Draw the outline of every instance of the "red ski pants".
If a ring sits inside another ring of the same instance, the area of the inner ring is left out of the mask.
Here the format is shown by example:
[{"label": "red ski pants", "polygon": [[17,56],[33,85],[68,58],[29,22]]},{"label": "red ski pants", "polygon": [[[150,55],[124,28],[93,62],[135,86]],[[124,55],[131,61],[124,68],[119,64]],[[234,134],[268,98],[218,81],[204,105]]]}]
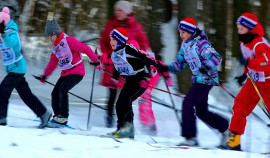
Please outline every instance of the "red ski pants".
[{"label": "red ski pants", "polygon": [[[229,130],[230,131],[239,134],[244,134],[246,123],[246,118],[253,110],[258,103],[260,99],[250,79],[247,79],[247,81],[243,86],[241,90],[235,99],[233,109],[233,114],[230,125]],[[269,80],[268,82],[256,82],[256,86],[257,86],[262,97],[268,109],[270,109],[270,84]]]}]

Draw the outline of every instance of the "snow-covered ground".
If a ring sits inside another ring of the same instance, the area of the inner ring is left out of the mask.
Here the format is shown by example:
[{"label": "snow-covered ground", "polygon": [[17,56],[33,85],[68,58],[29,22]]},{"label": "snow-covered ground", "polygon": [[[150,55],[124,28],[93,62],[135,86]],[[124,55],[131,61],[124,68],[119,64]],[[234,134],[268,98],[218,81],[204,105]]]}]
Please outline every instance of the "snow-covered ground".
[{"label": "snow-covered ground", "polygon": [[[131,158],[144,157],[185,157],[196,158],[200,157],[211,158],[243,158],[250,157],[254,158],[261,157],[270,157],[261,155],[258,153],[270,152],[270,134],[269,129],[264,122],[252,116],[248,117],[246,131],[242,138],[242,149],[249,152],[241,152],[220,150],[182,149],[170,149],[166,148],[160,149],[149,146],[147,143],[154,143],[150,136],[148,136],[138,121],[138,110],[137,101],[135,101],[133,106],[134,112],[135,140],[130,140],[124,139],[122,144],[109,138],[102,138],[95,136],[88,136],[67,134],[65,135],[61,134],[58,129],[51,128],[41,129],[37,129],[38,122],[33,121],[36,117],[33,113],[22,101],[14,89],[10,101],[8,115],[8,126],[0,127],[0,158],[13,158],[17,157],[22,158],[82,158],[125,157]],[[158,132],[153,138],[160,144],[175,145],[184,139],[180,135],[180,127],[175,116],[174,111],[159,104],[153,103],[153,108],[157,122]],[[50,94],[53,87],[47,84],[43,84],[33,78],[31,75],[41,75],[48,61],[47,57],[36,58],[34,53],[41,53],[45,50],[31,51],[31,55],[27,57],[28,70],[26,78],[34,94],[50,109]],[[86,130],[89,108],[89,104],[73,96],[69,96],[70,108],[69,126]],[[214,87],[211,92],[209,98],[209,104],[225,110],[221,111],[213,108],[209,109],[214,111],[229,119],[232,113],[226,112],[233,104],[233,100],[220,87]],[[90,128],[89,133],[95,135],[101,135],[115,130],[115,128],[105,128],[105,121],[106,111],[92,106],[90,118]],[[198,132],[198,139],[201,146],[206,147],[214,147],[219,144],[220,136],[218,132],[211,129],[199,120],[197,120]],[[82,81],[70,91],[86,99],[90,99],[91,83],[93,79],[93,67],[85,62],[86,70],[86,75]],[[107,89],[99,85],[100,76],[100,72],[97,71],[95,76],[93,102],[105,107],[105,103],[107,99]],[[176,40],[170,42],[168,37],[176,37],[175,32],[169,30],[175,30],[175,18],[163,28],[163,33],[172,34],[166,37],[169,47],[165,48],[166,56],[174,57],[177,50],[176,44]],[[153,96],[157,97],[171,106],[169,95],[161,91],[153,90]],[[61,73],[58,68],[48,80],[54,84]],[[176,106],[180,110],[183,98],[173,96]],[[232,82],[225,87],[237,94],[236,84]],[[166,89],[164,82],[161,78],[156,87]],[[3,65],[0,68],[0,82],[5,75]],[[259,116],[265,116],[257,107],[255,110]],[[166,63],[170,63],[173,59],[166,59]],[[172,92],[176,93],[175,88],[171,88]],[[262,120],[268,121],[266,117]],[[26,54],[28,50],[26,47]],[[170,55],[166,54],[173,53]]]}]

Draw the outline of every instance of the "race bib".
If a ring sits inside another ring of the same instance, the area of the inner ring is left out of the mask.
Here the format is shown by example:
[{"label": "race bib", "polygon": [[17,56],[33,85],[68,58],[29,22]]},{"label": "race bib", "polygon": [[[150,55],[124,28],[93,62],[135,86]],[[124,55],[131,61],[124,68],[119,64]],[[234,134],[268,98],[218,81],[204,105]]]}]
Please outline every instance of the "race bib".
[{"label": "race bib", "polygon": [[3,60],[2,62],[4,66],[9,65],[15,62],[16,56],[14,50],[12,48],[8,48],[5,43],[3,39],[2,38],[1,36],[0,38],[0,49],[3,56]]},{"label": "race bib", "polygon": [[57,46],[53,46],[53,52],[59,60],[58,65],[61,70],[66,70],[71,68],[75,66],[81,62],[83,61],[81,60],[75,64],[72,64],[72,60],[73,58],[72,53],[69,47],[66,39],[67,35],[66,34],[62,40],[61,40]]},{"label": "race bib", "polygon": [[111,58],[117,71],[121,74],[119,75],[125,75],[129,76],[134,75],[138,72],[136,70],[135,72],[133,68],[127,61],[126,56],[125,49],[122,49],[116,52],[113,52]]},{"label": "race bib", "polygon": [[264,72],[260,72],[252,70],[253,69],[248,69],[248,71],[253,81],[261,82],[265,82],[265,76]]},{"label": "race bib", "polygon": [[189,47],[191,46],[186,46],[184,50],[185,52],[185,53],[184,57],[187,62],[188,63],[191,70],[193,74],[194,75],[198,75],[199,71],[199,69],[201,66],[201,62],[199,58],[195,49],[195,46]]}]

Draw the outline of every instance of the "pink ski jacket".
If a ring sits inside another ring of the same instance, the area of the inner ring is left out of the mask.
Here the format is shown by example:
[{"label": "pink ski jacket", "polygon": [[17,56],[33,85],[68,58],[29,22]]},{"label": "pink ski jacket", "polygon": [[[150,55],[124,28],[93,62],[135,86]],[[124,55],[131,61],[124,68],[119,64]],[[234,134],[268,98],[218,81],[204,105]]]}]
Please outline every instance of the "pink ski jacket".
[{"label": "pink ski jacket", "polygon": [[[67,36],[69,37],[66,37],[67,42],[72,53],[73,58],[72,60],[72,64],[74,64],[80,61],[81,59],[81,57],[80,52],[85,54],[89,57],[91,61],[95,62],[98,60],[98,56],[94,53],[92,49],[86,45],[87,44],[82,43],[75,38],[71,36]],[[85,73],[85,70],[83,62],[82,62],[77,65],[71,68],[66,70],[62,70],[61,75],[61,77],[73,74],[83,75],[84,77]],[[49,62],[46,68],[45,67],[44,75],[47,77],[51,75],[58,65],[59,60],[54,53],[51,53],[51,57]],[[55,45],[56,45],[63,39],[64,35],[64,34],[62,31],[60,35],[59,34],[54,44]]]}]

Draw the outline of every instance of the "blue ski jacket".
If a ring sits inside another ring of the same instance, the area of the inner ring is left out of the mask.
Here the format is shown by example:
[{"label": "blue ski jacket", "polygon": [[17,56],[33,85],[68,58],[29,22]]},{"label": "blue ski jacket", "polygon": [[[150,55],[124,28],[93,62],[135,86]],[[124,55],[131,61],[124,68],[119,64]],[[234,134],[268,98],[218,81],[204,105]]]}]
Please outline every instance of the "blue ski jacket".
[{"label": "blue ski jacket", "polygon": [[[16,60],[20,58],[22,54],[21,53],[21,49],[20,38],[18,32],[18,27],[16,23],[11,19],[9,23],[9,24],[6,25],[5,30],[5,36],[2,36],[3,39],[5,43],[8,48],[12,48],[14,51],[16,56]],[[5,66],[5,70],[7,74],[11,72],[13,73],[17,73],[22,74],[26,73],[26,63],[24,57],[21,58],[21,59],[9,65],[7,65]]]}]

